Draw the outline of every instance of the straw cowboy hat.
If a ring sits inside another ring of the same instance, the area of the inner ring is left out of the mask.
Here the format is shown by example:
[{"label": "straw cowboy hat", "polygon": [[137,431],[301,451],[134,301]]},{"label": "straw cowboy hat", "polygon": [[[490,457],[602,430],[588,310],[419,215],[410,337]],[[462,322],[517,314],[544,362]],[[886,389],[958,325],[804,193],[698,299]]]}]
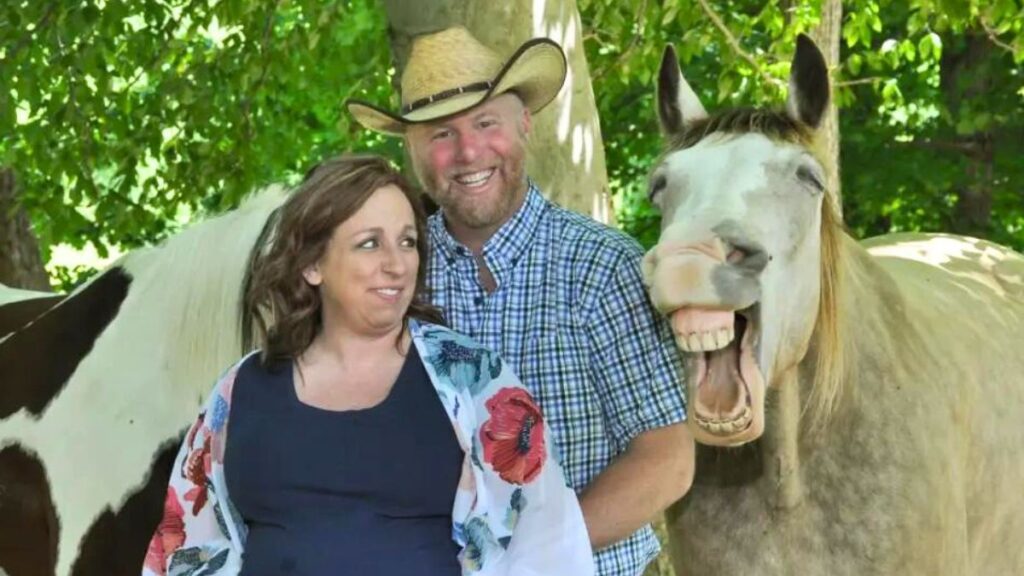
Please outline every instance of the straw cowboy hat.
[{"label": "straw cowboy hat", "polygon": [[392,135],[403,135],[408,125],[435,121],[456,115],[481,104],[491,98],[510,91],[516,93],[531,112],[537,112],[554,99],[564,82],[567,68],[565,55],[558,44],[548,38],[538,38],[527,41],[504,63],[498,55],[481,43],[463,27],[455,27],[415,38],[407,65],[401,79],[401,110],[395,113],[364,101],[350,100],[345,105],[356,120],[369,129]]}]

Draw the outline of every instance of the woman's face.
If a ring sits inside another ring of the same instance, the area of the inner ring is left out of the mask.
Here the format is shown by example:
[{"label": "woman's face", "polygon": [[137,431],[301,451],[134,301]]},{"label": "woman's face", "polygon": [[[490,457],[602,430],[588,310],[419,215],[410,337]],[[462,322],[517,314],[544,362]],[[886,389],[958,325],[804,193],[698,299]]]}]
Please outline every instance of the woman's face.
[{"label": "woman's face", "polygon": [[365,335],[385,335],[399,328],[412,299],[417,278],[419,259],[417,248],[417,235],[413,210],[402,191],[391,184],[377,189],[355,214],[335,228],[321,259],[303,272],[306,282],[319,288],[322,303],[324,327],[328,330],[337,328]]}]

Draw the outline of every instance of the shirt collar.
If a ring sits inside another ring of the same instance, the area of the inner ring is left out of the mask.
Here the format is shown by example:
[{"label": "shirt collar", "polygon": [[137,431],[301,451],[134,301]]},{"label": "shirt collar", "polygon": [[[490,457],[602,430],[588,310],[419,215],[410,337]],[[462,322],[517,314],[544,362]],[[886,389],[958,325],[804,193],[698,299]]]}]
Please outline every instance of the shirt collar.
[{"label": "shirt collar", "polygon": [[[484,244],[483,255],[493,273],[498,274],[514,267],[530,243],[548,203],[534,183],[529,181],[526,196],[522,205],[512,217]],[[470,250],[460,243],[448,232],[443,219],[443,209],[429,217],[428,225],[430,238],[440,255],[449,259],[471,256]]]}]

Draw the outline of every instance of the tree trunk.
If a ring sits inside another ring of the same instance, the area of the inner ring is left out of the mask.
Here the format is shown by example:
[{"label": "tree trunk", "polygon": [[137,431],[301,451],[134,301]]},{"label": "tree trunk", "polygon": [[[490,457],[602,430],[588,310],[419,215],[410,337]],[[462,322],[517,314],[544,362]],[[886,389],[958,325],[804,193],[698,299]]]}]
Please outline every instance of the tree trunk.
[{"label": "tree trunk", "polygon": [[41,259],[38,244],[32,231],[27,214],[16,202],[16,180],[12,169],[0,168],[0,283],[11,287],[43,291],[50,291],[51,287]]},{"label": "tree trunk", "polygon": [[[809,33],[824,55],[828,69],[832,71],[838,68],[840,59],[840,44],[842,24],[842,5],[840,0],[822,0],[820,24]],[[827,156],[825,160],[828,173],[828,187],[835,192],[837,203],[841,210],[840,143],[838,112],[833,95],[823,119],[820,131]]]},{"label": "tree trunk", "polygon": [[[951,218],[951,229],[957,233],[984,238],[990,236],[993,194],[995,147],[993,135],[990,130],[976,130],[971,133],[957,133],[950,149],[959,150],[967,162],[964,180],[956,184],[953,190],[957,199]],[[962,42],[944,46],[941,64],[940,85],[945,103],[949,111],[955,131],[960,121],[961,112],[971,110],[974,106],[964,106],[965,102],[984,97],[994,87],[987,67],[991,66],[992,50],[990,42],[983,34],[968,31]]]},{"label": "tree trunk", "polygon": [[550,199],[567,208],[590,215],[603,222],[611,223],[612,214],[603,147],[597,111],[581,37],[581,25],[575,0],[551,0],[543,3],[542,13],[535,10],[536,3],[531,0],[511,0],[504,2],[489,0],[384,0],[389,24],[392,50],[399,76],[404,67],[412,38],[417,35],[437,31],[453,25],[463,25],[479,39],[500,54],[509,55],[523,42],[533,37],[546,36],[555,40],[565,49],[570,64],[566,85],[555,101],[534,117],[528,152],[528,173]]}]

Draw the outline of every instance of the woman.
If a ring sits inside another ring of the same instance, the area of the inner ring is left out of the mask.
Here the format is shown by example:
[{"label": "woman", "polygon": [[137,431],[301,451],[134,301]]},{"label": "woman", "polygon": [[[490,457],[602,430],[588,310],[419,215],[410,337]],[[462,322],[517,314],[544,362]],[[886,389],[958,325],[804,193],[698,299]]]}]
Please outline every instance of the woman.
[{"label": "woman", "polygon": [[150,544],[142,574],[302,574],[321,575],[592,574],[594,570],[587,535],[574,493],[567,487],[541,414],[529,393],[494,354],[440,325],[440,312],[428,304],[424,285],[426,257],[424,221],[410,184],[381,158],[350,155],[317,166],[283,206],[272,243],[255,258],[244,302],[258,326],[263,350],[243,358],[218,381],[203,413],[188,433],[173,470],[162,519]]}]

